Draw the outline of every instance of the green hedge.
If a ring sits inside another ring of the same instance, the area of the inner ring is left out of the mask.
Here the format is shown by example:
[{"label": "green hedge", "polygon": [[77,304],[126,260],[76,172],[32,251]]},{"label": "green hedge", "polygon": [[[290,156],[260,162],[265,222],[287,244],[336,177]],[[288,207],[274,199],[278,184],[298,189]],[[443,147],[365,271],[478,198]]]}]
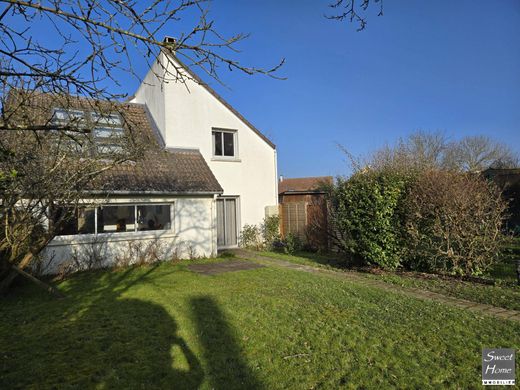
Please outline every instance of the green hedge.
[{"label": "green hedge", "polygon": [[356,173],[348,179],[339,179],[328,189],[329,199],[329,235],[333,237],[335,245],[349,257],[364,265],[374,265],[389,269],[401,267],[428,272],[474,275],[480,274],[491,267],[499,257],[504,238],[501,231],[505,205],[497,189],[478,175],[432,169],[413,173],[393,170],[367,170]]}]

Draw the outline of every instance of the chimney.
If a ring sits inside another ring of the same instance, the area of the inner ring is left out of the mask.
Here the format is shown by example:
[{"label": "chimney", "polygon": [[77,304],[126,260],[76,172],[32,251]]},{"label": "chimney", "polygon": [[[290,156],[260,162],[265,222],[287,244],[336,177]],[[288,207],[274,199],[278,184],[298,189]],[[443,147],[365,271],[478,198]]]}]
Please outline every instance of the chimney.
[{"label": "chimney", "polygon": [[163,43],[166,43],[175,45],[177,42],[178,41],[174,38],[169,36],[165,36],[163,40]]},{"label": "chimney", "polygon": [[283,175],[280,175],[279,178],[279,182],[283,182],[284,178]]}]

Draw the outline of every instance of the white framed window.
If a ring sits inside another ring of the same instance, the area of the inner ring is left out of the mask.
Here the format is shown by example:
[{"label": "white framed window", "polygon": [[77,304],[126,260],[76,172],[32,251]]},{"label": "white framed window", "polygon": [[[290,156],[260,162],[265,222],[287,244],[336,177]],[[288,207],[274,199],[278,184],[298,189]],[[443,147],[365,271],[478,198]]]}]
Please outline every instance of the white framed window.
[{"label": "white framed window", "polygon": [[236,130],[217,129],[213,128],[212,131],[212,135],[213,157],[217,158],[230,159],[234,159],[238,157],[237,132]]},{"label": "white framed window", "polygon": [[57,233],[58,236],[66,236],[86,234],[123,233],[133,232],[135,233],[147,231],[169,231],[173,230],[173,203],[149,203],[147,204],[110,204],[93,207],[79,208],[74,214],[72,208],[62,207],[55,212],[55,222],[65,217],[63,213],[70,213]]},{"label": "white framed window", "polygon": [[122,124],[120,116],[117,114],[102,114],[98,112],[92,112],[91,114],[91,118],[93,122],[93,123],[97,124],[102,125],[121,126]]},{"label": "white framed window", "polygon": [[53,119],[54,122],[73,122],[71,121],[79,122],[85,120],[85,112],[80,110],[69,109],[59,108],[54,108]]},{"label": "white framed window", "polygon": [[[109,156],[115,154],[121,154],[125,151],[123,145],[124,131],[122,117],[117,113],[111,113],[107,114],[94,111],[85,111],[73,109],[54,108],[53,115],[53,123],[64,126],[68,125],[80,129],[84,129],[88,126],[93,130],[89,133],[80,134],[76,131],[65,131],[65,134],[71,135],[76,139],[81,138],[80,135],[86,140],[94,144],[95,148],[89,148],[88,153],[95,153]],[[89,143],[87,142],[81,144],[71,139],[69,143],[71,151],[84,152],[83,147]]]}]

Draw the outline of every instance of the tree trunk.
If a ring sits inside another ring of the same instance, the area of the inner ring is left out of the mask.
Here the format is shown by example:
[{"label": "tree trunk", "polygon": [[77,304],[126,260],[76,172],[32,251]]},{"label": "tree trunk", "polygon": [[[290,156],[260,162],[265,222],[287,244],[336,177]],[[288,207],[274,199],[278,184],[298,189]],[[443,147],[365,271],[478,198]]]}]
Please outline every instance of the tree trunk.
[{"label": "tree trunk", "polygon": [[48,292],[51,293],[59,298],[64,298],[65,296],[59,292],[56,288],[49,284],[47,284],[26,272],[22,270],[15,266],[11,268],[17,273],[28,279],[34,283]]},{"label": "tree trunk", "polygon": [[[10,269],[0,281],[0,295],[6,294],[15,278],[20,274],[14,270],[12,264]],[[20,263],[17,268],[21,270],[27,266],[30,262],[34,256],[30,251],[24,257]]]}]

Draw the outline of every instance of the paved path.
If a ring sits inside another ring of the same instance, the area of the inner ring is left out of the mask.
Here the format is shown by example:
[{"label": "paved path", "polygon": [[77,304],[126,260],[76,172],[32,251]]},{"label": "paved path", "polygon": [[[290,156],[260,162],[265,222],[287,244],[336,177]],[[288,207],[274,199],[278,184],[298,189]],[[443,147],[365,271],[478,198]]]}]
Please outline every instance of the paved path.
[{"label": "paved path", "polygon": [[352,280],[361,284],[389,291],[403,293],[407,295],[422,299],[435,301],[488,315],[494,316],[499,318],[512,320],[520,322],[520,311],[501,308],[490,305],[478,303],[441,294],[417,288],[411,288],[393,285],[379,280],[368,279],[356,272],[350,272],[334,271],[328,269],[293,263],[285,260],[263,256],[258,253],[241,249],[238,249],[233,251],[237,257],[252,260],[261,264],[276,266],[317,274],[322,274],[337,278]]},{"label": "paved path", "polygon": [[188,269],[194,272],[206,275],[213,275],[228,272],[240,271],[244,270],[255,269],[260,268],[265,266],[257,263],[253,263],[241,260],[235,261],[232,260],[224,262],[203,264],[196,264],[188,265]]}]

